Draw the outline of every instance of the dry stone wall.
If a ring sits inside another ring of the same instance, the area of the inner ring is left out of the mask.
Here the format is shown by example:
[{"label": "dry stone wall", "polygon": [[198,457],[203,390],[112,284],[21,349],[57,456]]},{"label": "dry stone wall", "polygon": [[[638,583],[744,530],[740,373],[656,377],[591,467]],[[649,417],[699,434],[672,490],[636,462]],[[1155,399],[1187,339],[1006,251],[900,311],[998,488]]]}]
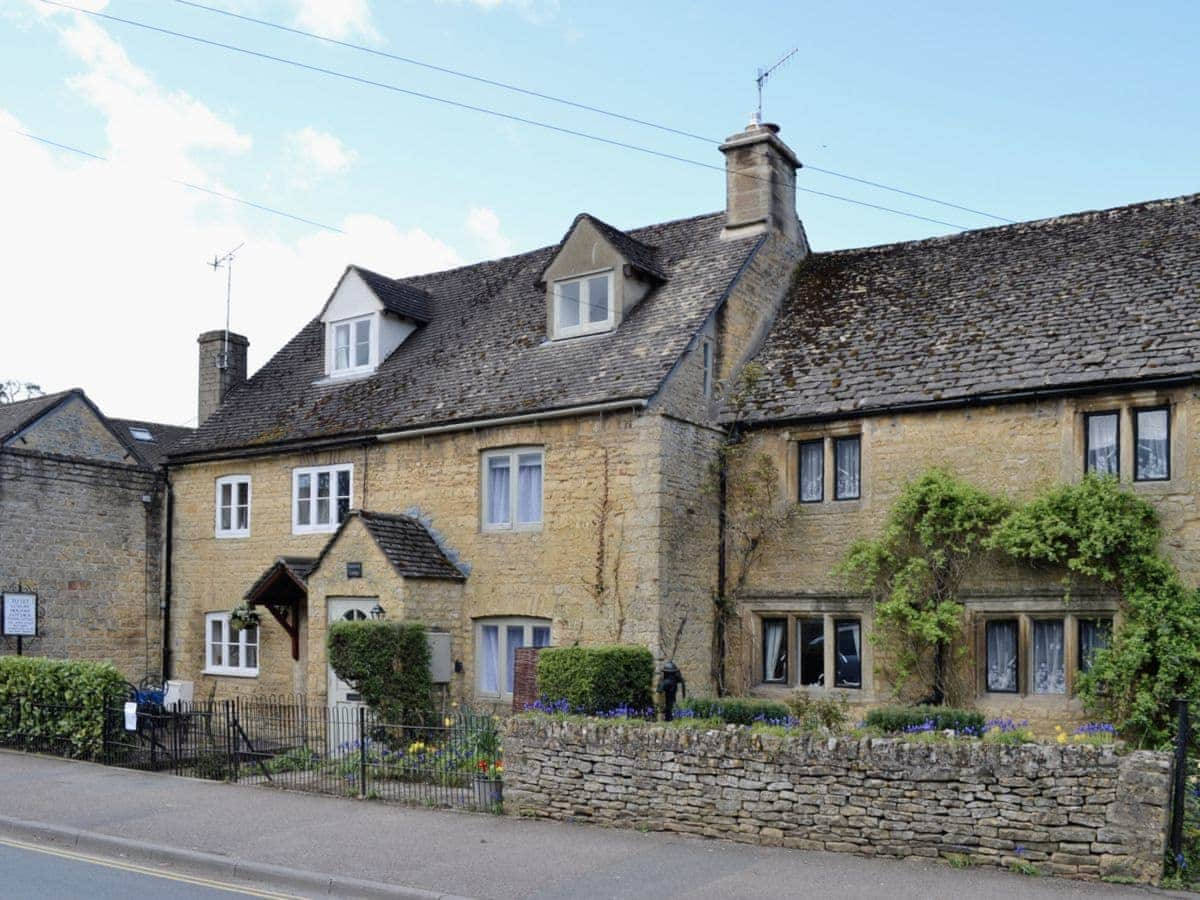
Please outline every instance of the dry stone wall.
[{"label": "dry stone wall", "polygon": [[698,834],[759,844],[894,857],[966,855],[979,864],[1006,865],[1019,859],[1034,864],[1043,872],[1085,878],[1122,877],[1151,882],[1162,875],[1171,764],[1168,754],[1145,751],[1119,753],[1112,747],[1031,744],[1007,746],[977,743],[908,743],[895,739],[828,739],[757,734],[738,727],[709,731],[649,725],[619,725],[515,716],[508,724],[505,740],[505,808],[511,814]]}]

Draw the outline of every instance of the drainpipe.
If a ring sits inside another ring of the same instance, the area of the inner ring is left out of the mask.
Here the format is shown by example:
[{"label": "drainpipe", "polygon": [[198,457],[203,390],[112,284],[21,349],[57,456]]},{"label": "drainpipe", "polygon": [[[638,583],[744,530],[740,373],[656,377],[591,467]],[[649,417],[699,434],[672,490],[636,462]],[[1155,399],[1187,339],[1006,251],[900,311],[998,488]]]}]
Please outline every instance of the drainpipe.
[{"label": "drainpipe", "polygon": [[717,598],[721,605],[718,609],[716,624],[716,679],[719,696],[725,694],[725,680],[727,640],[725,603],[729,600],[726,596],[727,588],[727,527],[726,523],[727,501],[727,457],[725,451],[737,438],[737,427],[736,422],[731,433],[724,438],[720,451],[718,471],[718,573]]},{"label": "drainpipe", "polygon": [[161,671],[164,684],[171,674],[170,627],[170,615],[172,587],[173,508],[173,489],[168,471],[166,479],[165,514],[166,520],[163,548],[163,558],[164,574],[162,599],[160,603],[162,618],[162,652]]}]

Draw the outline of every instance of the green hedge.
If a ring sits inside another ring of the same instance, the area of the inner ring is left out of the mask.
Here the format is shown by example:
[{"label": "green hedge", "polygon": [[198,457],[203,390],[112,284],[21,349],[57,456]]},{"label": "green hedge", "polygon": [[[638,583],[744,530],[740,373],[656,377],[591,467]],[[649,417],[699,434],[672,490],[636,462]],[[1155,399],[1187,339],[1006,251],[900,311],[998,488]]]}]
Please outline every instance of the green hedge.
[{"label": "green hedge", "polygon": [[680,710],[688,710],[697,718],[718,718],[728,724],[749,725],[761,720],[776,721],[788,720],[792,715],[792,711],[787,704],[775,701],[743,698],[688,698],[679,704]]},{"label": "green hedge", "polygon": [[120,705],[125,698],[126,684],[120,673],[109,663],[55,660],[37,657],[0,656],[0,739],[23,746],[47,746],[76,757],[87,757],[99,753],[103,745],[105,717],[109,710]]},{"label": "green hedge", "polygon": [[538,682],[541,699],[550,704],[565,702],[571,711],[590,714],[611,712],[620,708],[638,711],[653,709],[654,657],[646,647],[615,645],[611,646],[545,648],[538,655]]},{"label": "green hedge", "polygon": [[936,706],[890,706],[870,710],[865,717],[865,726],[877,728],[888,733],[902,733],[907,728],[916,728],[930,721],[934,722],[934,729],[940,731],[950,729],[956,731],[970,729],[978,734],[982,733],[985,723],[984,715],[973,710]]},{"label": "green hedge", "polygon": [[338,621],[330,626],[327,642],[329,664],[337,675],[361,693],[363,701],[388,724],[417,724],[430,721],[434,711],[429,649],[425,626],[415,623],[379,621]]}]

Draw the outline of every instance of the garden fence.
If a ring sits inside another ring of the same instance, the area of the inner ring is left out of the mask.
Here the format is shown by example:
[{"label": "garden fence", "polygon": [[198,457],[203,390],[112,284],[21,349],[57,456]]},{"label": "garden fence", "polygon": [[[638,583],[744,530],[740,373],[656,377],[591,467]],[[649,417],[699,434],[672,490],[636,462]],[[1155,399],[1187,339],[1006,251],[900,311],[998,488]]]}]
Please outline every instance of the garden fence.
[{"label": "garden fence", "polygon": [[337,795],[389,800],[431,806],[494,809],[500,801],[500,741],[494,717],[456,708],[388,723],[364,707],[348,705],[333,707],[307,703],[303,697],[254,697],[169,705],[139,702],[133,710],[117,704],[102,711],[16,699],[0,706],[0,746],[93,761],[114,766]]}]

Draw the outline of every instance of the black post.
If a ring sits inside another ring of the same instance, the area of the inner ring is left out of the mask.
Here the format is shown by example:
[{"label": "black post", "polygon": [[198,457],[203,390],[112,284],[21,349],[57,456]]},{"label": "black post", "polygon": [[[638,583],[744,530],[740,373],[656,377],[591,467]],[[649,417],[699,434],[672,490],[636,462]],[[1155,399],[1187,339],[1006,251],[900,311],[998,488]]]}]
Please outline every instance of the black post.
[{"label": "black post", "polygon": [[1171,823],[1169,842],[1171,859],[1177,863],[1183,851],[1183,830],[1186,810],[1187,753],[1190,734],[1189,705],[1187,699],[1176,699],[1174,703],[1177,719],[1177,732],[1175,742]]},{"label": "black post", "polygon": [[17,656],[23,656],[23,639],[21,635],[17,635]]},{"label": "black post", "polygon": [[365,723],[365,709],[362,705],[357,707],[358,718],[358,742],[360,758],[359,787],[359,799],[366,798],[367,758],[367,753]]}]

